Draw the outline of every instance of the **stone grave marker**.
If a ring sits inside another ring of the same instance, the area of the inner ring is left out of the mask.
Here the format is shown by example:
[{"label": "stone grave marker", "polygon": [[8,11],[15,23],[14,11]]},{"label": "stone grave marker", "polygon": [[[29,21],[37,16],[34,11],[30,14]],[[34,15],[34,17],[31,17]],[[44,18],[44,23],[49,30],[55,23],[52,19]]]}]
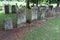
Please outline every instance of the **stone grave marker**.
[{"label": "stone grave marker", "polygon": [[9,5],[6,5],[4,6],[5,14],[9,14]]},{"label": "stone grave marker", "polygon": [[57,7],[56,9],[57,15],[60,15],[60,7]]},{"label": "stone grave marker", "polygon": [[12,13],[16,13],[16,6],[14,5],[12,5]]},{"label": "stone grave marker", "polygon": [[18,8],[17,15],[17,26],[18,28],[24,26],[24,23],[26,23],[26,12],[25,8],[20,8],[19,10]]},{"label": "stone grave marker", "polygon": [[56,13],[55,8],[52,8],[52,12],[53,16],[56,16]]},{"label": "stone grave marker", "polygon": [[51,17],[52,15],[52,11],[50,7],[48,7],[46,12],[47,16],[47,17]]},{"label": "stone grave marker", "polygon": [[8,30],[13,29],[13,25],[12,20],[11,18],[6,18],[4,21],[5,30]]},{"label": "stone grave marker", "polygon": [[43,6],[41,7],[40,7],[41,19],[45,19],[46,9],[47,8]]},{"label": "stone grave marker", "polygon": [[32,7],[31,10],[31,21],[36,20],[37,20],[37,16],[38,8],[36,7]]}]

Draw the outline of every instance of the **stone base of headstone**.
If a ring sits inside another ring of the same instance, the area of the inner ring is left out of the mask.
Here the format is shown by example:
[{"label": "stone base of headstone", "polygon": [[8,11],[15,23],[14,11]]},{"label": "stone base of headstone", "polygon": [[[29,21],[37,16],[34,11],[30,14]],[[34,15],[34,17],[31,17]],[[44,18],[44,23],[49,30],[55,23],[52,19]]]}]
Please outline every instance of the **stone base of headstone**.
[{"label": "stone base of headstone", "polygon": [[41,14],[41,19],[45,19],[45,17],[46,19],[45,14]]},{"label": "stone base of headstone", "polygon": [[[18,28],[23,26],[26,22],[26,19],[20,18],[22,19],[18,18],[17,22],[17,26]],[[20,17],[21,17],[21,16],[20,15]]]},{"label": "stone base of headstone", "polygon": [[21,28],[21,27],[25,26],[25,23],[20,23],[22,24],[17,24],[17,28]]},{"label": "stone base of headstone", "polygon": [[31,19],[32,17],[31,21],[33,21],[37,20],[37,16],[35,15],[33,16],[32,14],[32,16]]}]

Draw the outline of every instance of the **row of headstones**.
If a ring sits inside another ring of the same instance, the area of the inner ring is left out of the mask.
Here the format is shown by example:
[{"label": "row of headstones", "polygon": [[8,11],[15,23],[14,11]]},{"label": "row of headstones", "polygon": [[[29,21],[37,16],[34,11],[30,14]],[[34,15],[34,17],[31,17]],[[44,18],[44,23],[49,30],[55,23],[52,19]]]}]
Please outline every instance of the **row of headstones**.
[{"label": "row of headstones", "polygon": [[[4,8],[5,14],[9,14],[10,12],[9,11],[10,5],[4,5]],[[12,13],[16,13],[16,5],[12,5],[11,8]]]},{"label": "row of headstones", "polygon": [[44,7],[40,7],[41,17],[42,19],[48,17],[56,16],[60,15],[60,7],[54,7],[56,8],[50,7],[46,7],[42,6]]},{"label": "row of headstones", "polygon": [[[17,10],[17,28],[21,27],[25,24],[27,19],[26,18],[27,14],[26,16],[26,9],[25,8],[21,8]],[[54,8],[51,9],[50,7],[46,8],[44,7],[40,7],[41,19],[44,19],[48,17],[51,17],[50,13],[51,14],[53,15],[51,16],[56,16],[56,12]],[[8,18],[4,20],[5,28],[5,30],[9,29],[13,29],[13,25],[12,20],[11,18]],[[32,7],[31,10],[31,21],[36,20],[37,20],[37,17],[38,7]]]}]

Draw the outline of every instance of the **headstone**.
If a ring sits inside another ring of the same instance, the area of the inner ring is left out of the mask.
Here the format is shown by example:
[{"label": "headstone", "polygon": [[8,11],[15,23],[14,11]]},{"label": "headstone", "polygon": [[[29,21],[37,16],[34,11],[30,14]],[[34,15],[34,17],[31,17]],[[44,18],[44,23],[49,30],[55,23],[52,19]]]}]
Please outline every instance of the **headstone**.
[{"label": "headstone", "polygon": [[25,8],[22,8],[18,10],[17,15],[17,24],[18,28],[23,26],[24,24],[25,22],[26,24],[26,12]]},{"label": "headstone", "polygon": [[57,14],[60,15],[60,7],[57,7],[56,10]]},{"label": "headstone", "polygon": [[50,7],[48,7],[46,12],[47,16],[47,17],[51,17],[52,15],[52,11]]},{"label": "headstone", "polygon": [[38,8],[36,7],[32,7],[31,10],[31,22],[33,20],[37,20],[37,14]]},{"label": "headstone", "polygon": [[14,5],[12,5],[12,13],[16,13],[16,6]]},{"label": "headstone", "polygon": [[56,13],[55,8],[52,8],[52,12],[53,16],[56,16]]},{"label": "headstone", "polygon": [[40,7],[41,19],[45,19],[46,9],[47,8],[43,6],[41,7]]},{"label": "headstone", "polygon": [[12,19],[11,18],[7,18],[4,20],[5,30],[8,30],[13,29]]},{"label": "headstone", "polygon": [[9,5],[5,5],[4,8],[5,6],[5,14],[9,14]]}]

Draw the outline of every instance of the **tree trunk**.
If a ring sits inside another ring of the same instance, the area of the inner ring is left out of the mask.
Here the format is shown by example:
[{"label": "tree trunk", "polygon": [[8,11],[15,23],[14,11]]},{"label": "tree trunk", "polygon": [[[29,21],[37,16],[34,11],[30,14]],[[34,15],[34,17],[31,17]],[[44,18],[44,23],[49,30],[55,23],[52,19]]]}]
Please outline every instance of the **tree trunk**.
[{"label": "tree trunk", "polygon": [[59,6],[59,2],[57,2],[57,8]]},{"label": "tree trunk", "polygon": [[29,4],[29,0],[26,0],[26,7],[29,8],[30,8]]},{"label": "tree trunk", "polygon": [[57,0],[57,8],[59,5],[59,0]]},{"label": "tree trunk", "polygon": [[34,7],[34,2],[33,5]]},{"label": "tree trunk", "polygon": [[36,5],[38,8],[38,0],[36,0]]}]

